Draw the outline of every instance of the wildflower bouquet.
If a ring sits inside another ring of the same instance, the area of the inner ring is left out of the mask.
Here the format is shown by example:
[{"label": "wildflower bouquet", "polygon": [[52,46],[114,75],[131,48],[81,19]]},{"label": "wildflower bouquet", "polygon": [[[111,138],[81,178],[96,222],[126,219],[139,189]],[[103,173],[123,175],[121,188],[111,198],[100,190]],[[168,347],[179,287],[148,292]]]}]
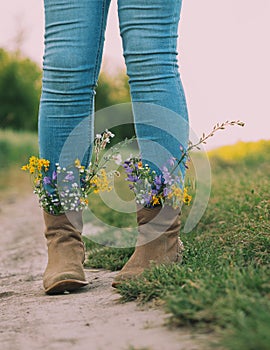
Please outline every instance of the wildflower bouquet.
[{"label": "wildflower bouquet", "polygon": [[110,153],[101,162],[99,159],[101,152],[115,135],[108,130],[102,134],[97,134],[94,143],[94,159],[87,168],[82,165],[79,159],[75,160],[74,164],[67,168],[61,166],[57,163],[51,175],[48,174],[50,164],[49,160],[44,159],[33,156],[30,156],[29,163],[23,166],[22,170],[29,172],[33,178],[33,182],[34,188],[33,192],[38,195],[40,206],[46,211],[51,214],[58,215],[70,211],[80,211],[88,206],[88,196],[91,192],[95,193],[112,190],[111,182],[113,177],[117,172],[116,171],[106,172],[106,163],[112,159],[114,159],[119,151],[119,148],[114,147]]},{"label": "wildflower bouquet", "polygon": [[212,136],[216,131],[224,129],[229,125],[233,126],[235,125],[244,126],[244,123],[238,120],[215,125],[212,131],[207,135],[203,134],[198,143],[195,144],[189,143],[186,151],[181,145],[179,149],[179,159],[173,158],[169,159],[158,174],[145,163],[144,166],[140,157],[131,157],[122,163],[121,156],[119,152],[120,147],[129,143],[133,142],[133,139],[126,140],[117,147],[111,148],[109,154],[105,156],[100,160],[100,154],[114,136],[108,129],[102,134],[97,134],[94,143],[94,158],[88,167],[84,167],[78,158],[69,168],[62,167],[58,164],[55,164],[55,169],[50,176],[48,173],[50,166],[49,160],[38,158],[34,156],[30,157],[28,164],[23,166],[22,170],[27,171],[33,176],[34,192],[39,198],[40,206],[49,213],[57,215],[70,211],[80,211],[88,206],[88,195],[92,192],[97,193],[99,192],[110,191],[112,187],[111,183],[114,176],[120,174],[115,170],[106,173],[106,163],[113,159],[117,165],[122,165],[127,175],[126,180],[130,182],[129,187],[134,192],[137,203],[146,207],[153,207],[166,204],[170,205],[174,208],[181,207],[182,203],[189,205],[192,198],[184,184],[183,174],[179,171],[179,167],[183,167],[188,168],[187,163],[189,159],[189,153],[194,149],[200,149],[200,144],[205,144],[207,139]]},{"label": "wildflower bouquet", "polygon": [[194,149],[200,149],[200,145],[206,143],[207,139],[211,137],[219,130],[223,130],[228,125],[232,126],[236,125],[240,126],[244,126],[244,123],[239,120],[236,121],[227,121],[221,124],[216,124],[211,132],[207,135],[203,134],[197,143],[193,145],[190,141],[186,151],[180,144],[179,151],[179,159],[174,158],[168,159],[168,164],[164,164],[159,175],[149,168],[148,164],[143,165],[141,158],[131,157],[125,161],[122,165],[127,175],[126,181],[130,181],[129,188],[134,192],[137,204],[147,207],[152,207],[166,204],[170,205],[174,208],[181,207],[182,203],[189,205],[192,199],[191,195],[188,192],[187,187],[184,187],[184,181],[181,171],[176,172],[180,166],[188,168],[187,163],[189,160],[189,154]]},{"label": "wildflower bouquet", "polygon": [[152,207],[166,204],[170,205],[174,208],[181,207],[182,203],[189,205],[192,198],[188,193],[187,188],[183,186],[183,178],[180,172],[176,175],[173,169],[178,161],[174,158],[169,159],[168,164],[163,166],[161,174],[157,174],[155,171],[150,169],[148,164],[143,165],[141,158],[131,157],[122,164],[127,176],[126,180],[130,182],[129,188],[135,193],[136,203],[148,207]]}]

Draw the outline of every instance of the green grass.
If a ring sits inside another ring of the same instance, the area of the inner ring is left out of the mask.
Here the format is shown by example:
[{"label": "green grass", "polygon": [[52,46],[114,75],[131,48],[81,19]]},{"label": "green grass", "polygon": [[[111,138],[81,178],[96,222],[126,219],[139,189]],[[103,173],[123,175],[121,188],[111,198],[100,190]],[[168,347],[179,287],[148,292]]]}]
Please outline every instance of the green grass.
[{"label": "green grass", "polygon": [[[89,252],[88,259],[85,265],[94,268],[102,268],[109,269],[113,271],[119,270],[127,261],[133,252],[136,241],[137,234],[136,223],[136,214],[124,214],[118,211],[107,207],[103,202],[99,196],[92,194],[89,197],[89,206],[94,216],[90,215],[88,210],[84,212],[84,222],[89,222],[99,227],[99,219],[106,224],[101,233],[95,238],[95,242],[85,237],[86,248]],[[120,178],[116,178],[115,189],[120,198],[128,200],[131,200],[132,196],[128,186],[127,182],[123,181],[124,177],[122,173]]]},{"label": "green grass", "polygon": [[30,155],[37,155],[38,149],[37,134],[23,131],[21,132],[9,130],[0,130],[0,158],[1,170],[15,164],[19,166],[27,162]]},{"label": "green grass", "polygon": [[20,170],[21,166],[27,163],[30,155],[38,155],[38,149],[37,134],[29,132],[21,132],[9,130],[0,130],[0,192],[10,192],[14,191],[15,187],[20,187],[20,192],[25,186],[28,190],[30,187],[30,182],[29,177]]},{"label": "green grass", "polygon": [[[224,153],[217,150],[212,157],[212,194],[206,211],[198,226],[190,233],[180,235],[185,245],[184,263],[153,267],[136,280],[123,283],[118,289],[124,301],[134,300],[145,302],[155,299],[163,301],[166,310],[172,314],[171,321],[174,325],[194,327],[214,331],[222,335],[221,345],[226,349],[235,350],[269,350],[270,338],[269,332],[270,320],[270,274],[269,270],[270,234],[269,214],[270,210],[269,183],[270,168],[268,152],[258,154],[257,161],[253,153],[242,152],[242,157],[238,162],[226,161]],[[90,252],[88,266],[105,267],[114,270],[122,267],[134,249],[121,250],[99,246]],[[121,226],[122,220],[119,216],[111,221]],[[109,209],[103,208],[103,215],[109,216]],[[183,224],[189,209],[185,208],[183,215]],[[127,223],[127,217],[123,215],[123,222]],[[96,210],[102,205],[99,203]],[[259,146],[255,143],[254,148]],[[264,146],[269,147],[269,143]]]}]

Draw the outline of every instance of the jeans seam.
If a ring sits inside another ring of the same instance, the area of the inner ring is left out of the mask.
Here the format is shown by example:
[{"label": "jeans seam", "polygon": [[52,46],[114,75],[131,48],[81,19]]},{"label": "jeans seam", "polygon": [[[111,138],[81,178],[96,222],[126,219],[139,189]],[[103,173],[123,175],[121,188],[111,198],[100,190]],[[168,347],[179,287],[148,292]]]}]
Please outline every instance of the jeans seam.
[{"label": "jeans seam", "polygon": [[[94,69],[93,74],[93,95],[92,100],[91,115],[88,117],[91,119],[95,113],[95,88],[97,87],[97,83],[99,72],[98,67],[100,67],[102,58],[102,48],[104,44],[103,42],[103,38],[105,30],[105,6],[107,0],[103,0],[102,3],[101,15],[100,26],[98,42],[98,47],[96,56]],[[85,152],[84,157],[86,158],[86,162],[89,163],[91,157],[92,151],[92,147],[91,140],[93,144],[93,142],[92,137],[93,139],[93,128],[90,127],[89,130],[90,133],[89,138],[89,146],[87,151]]]},{"label": "jeans seam", "polygon": [[[178,66],[177,59],[176,62],[174,64],[174,69],[175,79],[177,80],[177,84],[176,85],[177,91],[179,95],[179,103],[181,103],[181,100],[182,98],[186,111],[187,109],[186,99],[180,86],[181,82],[180,77],[180,70]],[[174,13],[174,17],[173,18],[174,22],[175,22],[177,18],[177,14],[175,9]],[[179,45],[176,45],[176,50],[179,56],[179,51],[177,47]],[[180,17],[178,21],[178,27],[180,22]],[[182,4],[183,3],[179,4],[182,5]],[[181,7],[180,10],[181,12]],[[178,34],[178,29],[177,32]],[[181,117],[183,117],[182,115]]]},{"label": "jeans seam", "polygon": [[94,81],[94,87],[98,86],[97,85],[97,81],[98,77],[97,75],[98,67],[101,63],[100,61],[102,58],[100,57],[102,49],[101,49],[103,45],[102,39],[105,31],[104,25],[105,11],[105,1],[107,0],[103,0],[102,3],[102,15],[100,23],[101,27],[101,29],[99,35],[99,43],[96,57],[94,71],[93,75]]}]

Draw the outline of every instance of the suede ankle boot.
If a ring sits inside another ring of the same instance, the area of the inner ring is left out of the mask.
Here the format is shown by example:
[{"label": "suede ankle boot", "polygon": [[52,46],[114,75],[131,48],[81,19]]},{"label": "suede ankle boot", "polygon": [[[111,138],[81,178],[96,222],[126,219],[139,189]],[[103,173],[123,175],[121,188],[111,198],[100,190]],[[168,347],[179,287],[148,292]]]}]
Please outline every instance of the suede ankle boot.
[{"label": "suede ankle boot", "polygon": [[86,280],[83,268],[83,264],[85,256],[84,244],[81,237],[82,227],[82,213],[78,212],[68,212],[68,218],[65,214],[59,215],[51,215],[44,211],[45,231],[45,236],[47,240],[48,252],[48,263],[43,278],[43,285],[47,294],[58,294],[67,291],[73,291],[88,284]]},{"label": "suede ankle boot", "polygon": [[174,262],[181,262],[182,258],[183,244],[179,238],[180,222],[180,209],[174,209],[170,206],[158,207],[151,208],[139,208],[138,206],[137,217],[138,229],[139,233],[135,250],[132,256],[122,269],[116,276],[112,284],[115,288],[121,281],[139,276],[143,271],[151,266],[151,264],[168,264]]}]

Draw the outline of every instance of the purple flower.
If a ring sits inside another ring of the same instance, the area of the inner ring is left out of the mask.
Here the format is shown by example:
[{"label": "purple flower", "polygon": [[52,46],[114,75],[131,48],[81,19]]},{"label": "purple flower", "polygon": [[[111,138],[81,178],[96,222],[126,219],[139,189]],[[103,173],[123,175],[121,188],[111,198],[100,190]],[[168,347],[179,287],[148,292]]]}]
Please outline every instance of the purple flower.
[{"label": "purple flower", "polygon": [[166,167],[164,165],[163,170],[163,172],[164,184],[168,184],[171,185],[173,181],[173,180],[170,173]]},{"label": "purple flower", "polygon": [[147,193],[142,196],[142,197],[144,201],[145,204],[148,205],[151,203],[152,197],[150,194]]},{"label": "purple flower", "polygon": [[68,173],[65,177],[65,180],[69,181],[73,181],[75,178],[72,172]]},{"label": "purple flower", "polygon": [[179,176],[175,176],[174,179],[175,184],[176,183],[180,183],[181,179]]},{"label": "purple flower", "polygon": [[57,172],[55,171],[53,171],[52,175],[52,179],[54,182],[57,178]]},{"label": "purple flower", "polygon": [[158,191],[161,187],[162,183],[162,175],[158,175],[160,176],[155,176],[154,181],[155,186]]},{"label": "purple flower", "polygon": [[156,189],[152,189],[151,192],[152,197],[153,196],[158,194],[158,190]]},{"label": "purple flower", "polygon": [[128,174],[128,176],[132,174],[134,170],[132,167],[132,165],[129,161],[125,161],[125,163],[123,165],[124,168],[126,173]]},{"label": "purple flower", "polygon": [[169,165],[172,167],[174,166],[176,158],[175,157],[171,157],[168,161]]},{"label": "purple flower", "polygon": [[166,187],[163,189],[163,193],[164,197],[167,197],[168,195],[171,191],[167,188]]},{"label": "purple flower", "polygon": [[163,169],[163,173],[164,173],[168,172],[168,168],[165,166],[163,166],[162,171]]},{"label": "purple flower", "polygon": [[126,166],[125,171],[127,174],[131,174],[133,171],[133,169],[129,167],[127,167]]},{"label": "purple flower", "polygon": [[137,182],[138,181],[138,177],[136,175],[132,175],[130,173],[126,179],[128,181],[133,182]]},{"label": "purple flower", "polygon": [[51,180],[50,177],[46,176],[43,178],[43,181],[44,185],[47,185],[51,184]]}]

